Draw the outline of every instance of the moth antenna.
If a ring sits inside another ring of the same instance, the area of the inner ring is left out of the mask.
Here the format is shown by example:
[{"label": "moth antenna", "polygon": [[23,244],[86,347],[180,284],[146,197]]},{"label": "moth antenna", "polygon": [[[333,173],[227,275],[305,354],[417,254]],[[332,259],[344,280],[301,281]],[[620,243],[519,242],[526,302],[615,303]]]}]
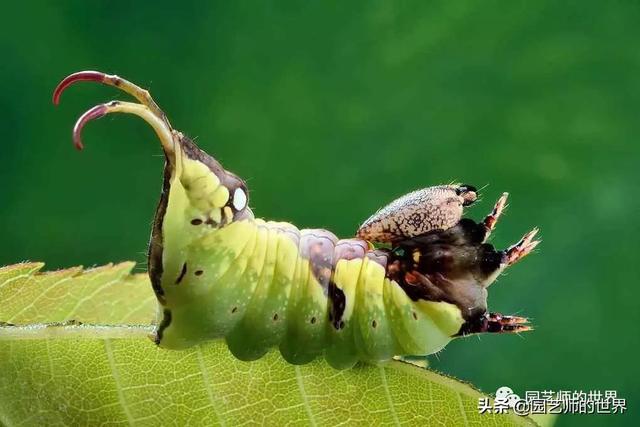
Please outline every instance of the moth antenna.
[{"label": "moth antenna", "polygon": [[85,112],[76,122],[73,129],[73,140],[75,147],[79,150],[83,149],[81,134],[84,127],[89,121],[102,117],[108,114],[118,112],[132,114],[136,115],[144,120],[153,128],[160,140],[162,146],[166,154],[174,154],[174,132],[167,122],[153,112],[145,105],[128,102],[118,101],[112,101],[108,103],[95,106]]}]

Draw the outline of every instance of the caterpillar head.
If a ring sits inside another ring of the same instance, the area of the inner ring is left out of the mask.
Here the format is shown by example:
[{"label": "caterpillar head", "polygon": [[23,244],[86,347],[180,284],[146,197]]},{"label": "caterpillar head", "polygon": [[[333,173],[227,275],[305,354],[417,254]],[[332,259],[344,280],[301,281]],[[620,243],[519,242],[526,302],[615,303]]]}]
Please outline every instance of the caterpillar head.
[{"label": "caterpillar head", "polygon": [[166,116],[150,96],[149,92],[128,81],[117,76],[94,71],[84,71],[70,75],[61,82],[54,91],[53,102],[57,105],[63,91],[77,81],[93,81],[116,87],[134,97],[139,103],[113,101],[92,107],[78,119],[73,130],[73,140],[77,149],[83,149],[81,134],[87,122],[112,113],[126,113],[139,116],[153,128],[159,138],[165,157],[163,190],[156,212],[149,248],[149,272],[152,284],[160,303],[164,303],[166,286],[162,284],[163,273],[176,278],[181,271],[167,271],[182,267],[182,262],[166,263],[167,259],[182,257],[186,246],[200,237],[207,227],[221,227],[230,222],[254,217],[248,205],[248,193],[246,183],[234,174],[224,169],[219,162],[199,148],[187,137],[172,128]]},{"label": "caterpillar head", "polygon": [[433,230],[442,229],[447,229],[458,223],[463,214],[463,208],[472,204],[477,200],[477,191],[475,186],[456,184],[430,187],[412,192],[397,199],[378,211],[364,222],[357,231],[357,237],[373,242],[394,244],[400,241],[420,235]]}]

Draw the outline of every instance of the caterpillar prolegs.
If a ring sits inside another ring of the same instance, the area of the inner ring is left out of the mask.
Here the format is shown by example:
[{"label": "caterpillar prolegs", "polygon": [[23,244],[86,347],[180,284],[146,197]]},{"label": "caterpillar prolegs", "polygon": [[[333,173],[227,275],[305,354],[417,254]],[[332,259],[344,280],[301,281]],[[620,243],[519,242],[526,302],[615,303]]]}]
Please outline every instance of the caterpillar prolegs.
[{"label": "caterpillar prolegs", "polygon": [[477,189],[469,185],[443,185],[416,191],[396,200],[364,222],[354,238],[341,240],[327,230],[301,230],[288,223],[256,219],[248,205],[248,192],[245,182],[222,166],[171,125],[147,91],[119,77],[88,70],[67,76],[54,91],[55,104],[66,87],[77,81],[87,80],[114,86],[133,96],[139,103],[114,101],[91,108],[78,119],[73,132],[75,146],[82,149],[81,132],[86,122],[116,112],[135,114],[149,123],[158,135],[165,155],[163,187],[153,226],[148,255],[150,279],[159,303],[159,322],[155,337],[158,346],[179,350],[212,339],[225,339],[231,352],[241,360],[255,360],[277,345],[285,360],[300,365],[323,355],[335,369],[351,368],[357,361],[378,362],[397,356],[434,354],[453,338],[475,333],[516,332],[531,330],[526,318],[487,312],[487,288],[504,269],[521,259],[536,247],[536,228],[507,250],[497,250],[486,242],[506,204],[507,194],[502,195],[489,215],[479,223],[463,217],[463,208],[477,201]]}]

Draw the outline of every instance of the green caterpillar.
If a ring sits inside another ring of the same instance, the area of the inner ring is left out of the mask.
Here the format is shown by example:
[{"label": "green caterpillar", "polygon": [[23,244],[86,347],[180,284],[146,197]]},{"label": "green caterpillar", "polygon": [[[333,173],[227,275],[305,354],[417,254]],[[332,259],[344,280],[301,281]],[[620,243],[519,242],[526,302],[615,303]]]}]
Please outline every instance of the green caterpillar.
[{"label": "green caterpillar", "polygon": [[64,89],[76,81],[88,80],[114,86],[135,97],[140,103],[114,101],[91,108],[78,119],[73,132],[75,146],[82,150],[81,131],[88,121],[116,112],[135,114],[149,123],[158,135],[165,155],[163,188],[153,225],[148,257],[150,279],[159,303],[159,322],[155,336],[156,343],[163,348],[181,349],[214,339],[225,339],[231,352],[241,360],[256,360],[276,345],[288,363],[304,364],[322,355],[336,369],[350,368],[359,361],[378,363],[400,355],[429,355],[442,349],[452,338],[480,332],[519,332],[531,329],[526,318],[487,313],[487,288],[506,267],[523,258],[536,247],[535,228],[509,249],[498,251],[486,241],[505,205],[507,193],[500,198],[491,213],[480,223],[462,217],[464,208],[477,200],[477,189],[468,185],[446,185],[427,188],[404,196],[373,215],[360,227],[355,238],[339,240],[327,230],[301,230],[288,223],[257,220],[248,205],[248,192],[245,182],[222,166],[171,125],[147,91],[119,77],[86,70],[66,77],[53,92],[55,105]]}]

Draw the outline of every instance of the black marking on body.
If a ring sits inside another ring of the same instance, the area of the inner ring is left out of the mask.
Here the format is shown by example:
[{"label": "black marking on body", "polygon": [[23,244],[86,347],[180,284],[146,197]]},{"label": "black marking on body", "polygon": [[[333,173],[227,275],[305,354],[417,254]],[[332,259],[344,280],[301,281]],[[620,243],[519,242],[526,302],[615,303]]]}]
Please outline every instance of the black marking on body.
[{"label": "black marking on body", "polygon": [[163,174],[163,184],[160,199],[156,211],[153,224],[151,237],[148,250],[148,260],[149,270],[148,272],[153,290],[160,304],[165,305],[164,291],[161,285],[162,276],[164,271],[162,262],[163,246],[163,237],[162,226],[166,212],[170,188],[170,180],[171,172],[169,160],[165,154],[165,164]]},{"label": "black marking on body", "polygon": [[[368,248],[368,243],[360,239],[345,239],[337,242],[334,251],[332,273],[332,278],[335,273],[335,269],[339,261],[343,260],[364,259],[367,254]],[[336,330],[344,329],[345,324],[343,320],[344,311],[346,307],[346,297],[344,293],[332,279],[329,283],[329,317],[330,321]]]},{"label": "black marking on body", "polygon": [[172,314],[170,310],[165,308],[163,311],[163,318],[159,325],[157,330],[155,339],[155,343],[158,344],[162,341],[163,333],[166,328],[170,326],[172,319]]},{"label": "black marking on body", "polygon": [[187,272],[187,263],[185,262],[182,267],[181,272],[176,281],[176,284],[180,284],[180,283],[183,279],[185,276]]},{"label": "black marking on body", "polygon": [[330,281],[328,291],[329,303],[329,319],[332,324],[336,330],[342,329],[340,328],[344,326],[342,319],[346,305],[346,298],[344,292],[332,281]]}]

